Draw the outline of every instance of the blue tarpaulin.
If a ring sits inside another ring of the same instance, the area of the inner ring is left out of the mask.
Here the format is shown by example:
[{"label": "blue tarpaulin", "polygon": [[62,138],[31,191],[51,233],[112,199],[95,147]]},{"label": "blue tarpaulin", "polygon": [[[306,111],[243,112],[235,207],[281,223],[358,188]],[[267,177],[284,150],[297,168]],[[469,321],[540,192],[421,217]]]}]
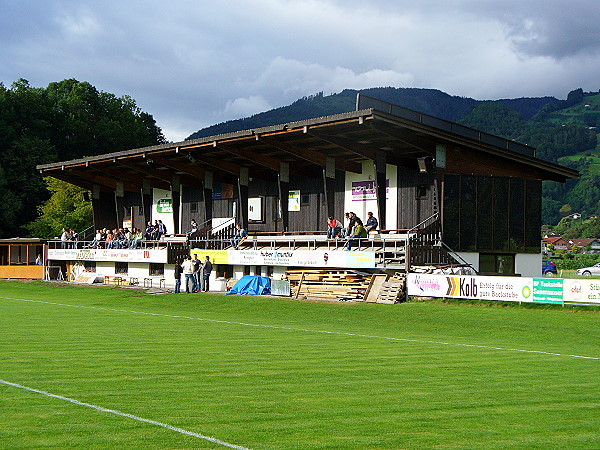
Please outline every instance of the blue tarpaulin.
[{"label": "blue tarpaulin", "polygon": [[254,276],[244,276],[237,282],[227,294],[228,295],[234,294],[241,295],[267,295],[271,293],[270,277]]}]

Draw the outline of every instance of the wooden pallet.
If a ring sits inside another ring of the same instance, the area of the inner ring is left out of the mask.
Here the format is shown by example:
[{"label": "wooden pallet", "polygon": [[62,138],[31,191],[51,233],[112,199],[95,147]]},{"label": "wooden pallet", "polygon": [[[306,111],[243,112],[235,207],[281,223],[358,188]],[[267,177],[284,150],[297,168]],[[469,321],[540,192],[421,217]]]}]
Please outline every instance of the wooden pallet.
[{"label": "wooden pallet", "polygon": [[391,278],[390,280],[383,283],[382,284],[377,296],[376,302],[379,303],[393,304],[404,300],[405,283],[403,279]]}]

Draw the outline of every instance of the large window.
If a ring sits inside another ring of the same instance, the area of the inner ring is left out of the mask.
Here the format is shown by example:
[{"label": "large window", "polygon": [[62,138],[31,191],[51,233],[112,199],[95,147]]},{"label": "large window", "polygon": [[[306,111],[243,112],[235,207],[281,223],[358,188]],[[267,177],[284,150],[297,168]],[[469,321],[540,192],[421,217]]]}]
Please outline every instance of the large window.
[{"label": "large window", "polygon": [[445,243],[456,251],[501,252],[516,252],[538,253],[540,245],[539,233],[541,217],[541,182],[537,180],[526,180],[518,178],[464,175],[445,175],[444,180],[443,236]]}]

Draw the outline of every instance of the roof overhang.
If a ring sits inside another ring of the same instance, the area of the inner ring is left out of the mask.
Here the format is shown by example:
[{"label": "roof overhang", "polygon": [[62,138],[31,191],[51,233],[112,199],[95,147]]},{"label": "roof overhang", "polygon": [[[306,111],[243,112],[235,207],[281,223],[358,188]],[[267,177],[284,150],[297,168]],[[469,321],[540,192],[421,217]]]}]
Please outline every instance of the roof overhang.
[{"label": "roof overhang", "polygon": [[510,167],[526,178],[560,181],[580,176],[577,171],[535,158],[533,148],[439,119],[413,112],[410,118],[370,108],[346,113],[179,142],[164,144],[37,166],[42,174],[55,177],[86,188],[96,185],[112,190],[121,182],[125,190],[140,190],[143,179],[149,179],[153,187],[168,189],[175,184],[199,185],[209,171],[214,180],[234,184],[243,172],[252,178],[275,179],[282,167],[292,175],[322,177],[322,168],[333,163],[336,169],[361,174],[363,160],[375,160],[383,152],[387,163],[415,167],[417,158],[428,156],[435,157],[437,148],[441,145],[450,150],[459,149],[471,159],[481,159],[494,176],[494,167]]}]

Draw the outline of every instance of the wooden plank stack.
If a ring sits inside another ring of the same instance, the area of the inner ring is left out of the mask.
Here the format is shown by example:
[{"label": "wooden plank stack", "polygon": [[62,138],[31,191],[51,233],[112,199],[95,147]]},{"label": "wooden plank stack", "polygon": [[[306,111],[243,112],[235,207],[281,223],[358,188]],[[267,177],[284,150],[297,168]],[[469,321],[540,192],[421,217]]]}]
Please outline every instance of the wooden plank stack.
[{"label": "wooden plank stack", "polygon": [[374,275],[345,270],[287,270],[287,277],[290,282],[293,298],[319,298],[336,299],[340,301],[367,301],[381,303],[395,303],[404,299],[404,278],[382,274]]},{"label": "wooden plank stack", "polygon": [[371,276],[350,271],[344,270],[287,270],[287,277],[291,284],[292,294],[295,298],[301,297],[303,298],[316,297],[343,300],[362,300],[370,281]]}]

